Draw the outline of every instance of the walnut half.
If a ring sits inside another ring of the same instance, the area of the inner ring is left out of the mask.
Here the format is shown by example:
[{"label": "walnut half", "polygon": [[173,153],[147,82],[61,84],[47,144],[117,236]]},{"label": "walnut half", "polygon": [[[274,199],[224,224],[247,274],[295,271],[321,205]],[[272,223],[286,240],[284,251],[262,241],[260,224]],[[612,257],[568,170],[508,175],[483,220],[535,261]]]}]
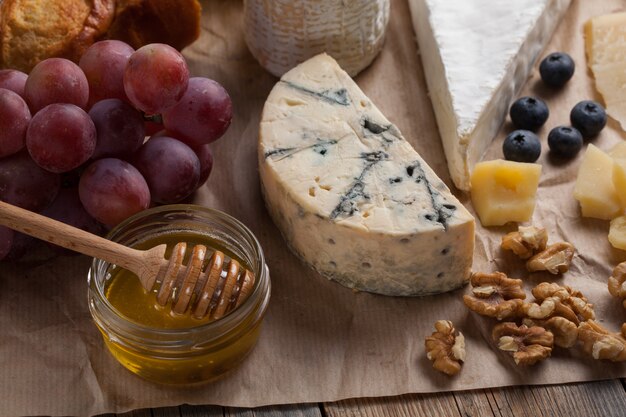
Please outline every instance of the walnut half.
[{"label": "walnut half", "polygon": [[522,288],[522,281],[518,279],[514,279],[508,278],[503,272],[496,272],[494,273],[473,273],[470,279],[472,286],[472,295],[465,295],[463,298],[465,305],[471,310],[477,313],[485,316],[497,318],[498,320],[521,317],[524,315],[524,300],[526,295]]},{"label": "walnut half", "polygon": [[626,309],[626,262],[622,262],[616,266],[613,270],[612,274],[608,281],[608,289],[611,295],[615,297],[619,298],[623,300],[623,305]]},{"label": "walnut half", "polygon": [[569,348],[573,347],[578,339],[578,326],[574,323],[566,318],[555,316],[545,320],[525,318],[523,320],[523,324],[529,327],[536,326],[542,327],[553,334],[554,338],[554,345],[565,348]]},{"label": "walnut half", "polygon": [[532,291],[535,298],[538,303],[531,303],[526,306],[526,314],[533,319],[544,319],[552,317],[562,317],[572,322],[577,325],[581,322],[595,318],[595,313],[593,309],[593,305],[588,303],[587,299],[579,290],[574,290],[568,286],[561,286],[555,283],[544,282],[537,285]]},{"label": "walnut half", "polygon": [[566,242],[560,242],[551,245],[541,252],[538,253],[528,260],[526,264],[526,267],[529,272],[543,271],[547,271],[555,275],[563,273],[568,271],[575,251],[574,245]]},{"label": "walnut half", "polygon": [[583,350],[595,359],[604,359],[616,362],[621,362],[626,361],[626,341],[624,334],[626,328],[622,325],[622,333],[611,333],[593,320],[590,320],[579,324],[578,339],[583,342]]},{"label": "walnut half", "polygon": [[465,361],[465,342],[464,337],[460,332],[457,334],[452,322],[447,320],[440,320],[435,323],[436,331],[430,336],[426,338],[425,345],[428,359],[433,361],[433,368],[449,375],[454,375],[461,371],[461,362]]},{"label": "walnut half", "polygon": [[516,364],[524,366],[528,365],[532,365],[550,356],[552,351],[554,337],[552,333],[539,326],[529,327],[525,325],[518,326],[512,322],[505,322],[496,325],[492,332],[492,339],[498,344],[498,348],[503,351],[508,352],[512,355]]},{"label": "walnut half", "polygon": [[546,229],[532,226],[525,227],[520,225],[517,232],[511,232],[502,237],[501,249],[513,251],[516,255],[522,259],[528,259],[536,253],[545,250],[547,245],[548,237]]}]

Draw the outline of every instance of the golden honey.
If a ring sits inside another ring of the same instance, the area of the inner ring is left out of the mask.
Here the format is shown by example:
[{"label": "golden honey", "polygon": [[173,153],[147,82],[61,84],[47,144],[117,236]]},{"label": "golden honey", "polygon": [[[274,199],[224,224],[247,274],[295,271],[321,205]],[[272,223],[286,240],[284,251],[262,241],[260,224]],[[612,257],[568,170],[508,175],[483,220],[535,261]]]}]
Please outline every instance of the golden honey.
[{"label": "golden honey", "polygon": [[269,275],[260,246],[250,231],[233,218],[217,211],[195,206],[179,205],[161,207],[149,210],[124,222],[110,233],[109,238],[139,249],[146,249],[164,243],[171,247],[178,242],[185,241],[190,246],[201,243],[214,250],[220,250],[254,273],[257,279],[251,294],[240,306],[218,320],[196,319],[189,314],[181,315],[172,312],[169,305],[162,307],[156,303],[156,289],[145,291],[138,278],[128,271],[95,259],[89,275],[90,284],[89,297],[91,313],[111,354],[125,367],[136,374],[152,381],[169,384],[192,384],[211,380],[221,376],[238,365],[251,351],[259,336],[260,326],[268,303],[270,290]]},{"label": "golden honey", "polygon": [[[195,327],[209,322],[209,314],[202,319],[194,319],[191,314],[177,314],[173,312],[169,304],[164,307],[158,304],[156,298],[159,288],[157,284],[151,291],[146,291],[136,275],[125,269],[117,267],[109,271],[110,277],[107,281],[105,288],[105,296],[120,314],[141,325],[165,329],[178,329]],[[187,248],[184,263],[188,262],[195,245],[200,244],[212,249],[222,251],[228,259],[235,259],[244,269],[250,269],[246,262],[232,253],[218,241],[207,236],[194,233],[176,231],[172,233],[157,235],[135,245],[136,249],[146,250],[165,243],[168,248],[164,257],[169,258],[174,245],[179,242],[187,242]]]}]

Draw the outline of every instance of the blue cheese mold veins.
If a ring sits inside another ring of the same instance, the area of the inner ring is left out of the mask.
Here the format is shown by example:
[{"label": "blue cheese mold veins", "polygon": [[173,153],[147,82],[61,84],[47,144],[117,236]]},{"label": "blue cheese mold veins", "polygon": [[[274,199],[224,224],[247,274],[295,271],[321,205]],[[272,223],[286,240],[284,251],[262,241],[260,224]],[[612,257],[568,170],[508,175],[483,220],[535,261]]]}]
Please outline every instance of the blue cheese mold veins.
[{"label": "blue cheese mold veins", "polygon": [[445,292],[462,286],[469,277],[472,262],[475,220],[420,156],[331,57],[321,54],[305,62],[284,75],[271,92],[264,107],[260,128],[259,165],[263,194],[269,211],[292,251],[321,274],[350,288],[388,295],[421,295]]}]

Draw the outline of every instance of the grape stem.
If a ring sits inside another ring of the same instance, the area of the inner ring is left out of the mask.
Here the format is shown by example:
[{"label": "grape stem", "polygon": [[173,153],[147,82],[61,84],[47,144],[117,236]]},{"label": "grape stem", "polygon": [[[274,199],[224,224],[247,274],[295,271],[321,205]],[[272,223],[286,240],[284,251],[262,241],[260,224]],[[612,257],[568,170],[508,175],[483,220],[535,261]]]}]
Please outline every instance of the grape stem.
[{"label": "grape stem", "polygon": [[145,113],[142,112],[143,117],[144,121],[148,121],[160,124],[163,124],[163,118],[161,114],[157,114],[149,115]]}]

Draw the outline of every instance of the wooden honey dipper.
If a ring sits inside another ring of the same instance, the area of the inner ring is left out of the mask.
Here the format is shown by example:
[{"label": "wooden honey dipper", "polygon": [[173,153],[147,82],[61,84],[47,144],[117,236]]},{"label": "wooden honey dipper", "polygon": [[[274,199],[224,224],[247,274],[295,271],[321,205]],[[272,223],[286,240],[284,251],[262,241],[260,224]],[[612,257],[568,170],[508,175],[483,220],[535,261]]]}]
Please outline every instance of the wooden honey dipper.
[{"label": "wooden honey dipper", "polygon": [[150,291],[159,281],[161,285],[157,295],[157,302],[164,307],[171,298],[173,311],[182,315],[190,306],[193,317],[201,318],[210,313],[210,319],[217,319],[242,303],[249,295],[254,285],[255,277],[252,272],[244,268],[234,259],[226,260],[224,253],[216,250],[210,256],[206,265],[208,250],[205,245],[195,245],[186,265],[183,263],[187,249],[187,243],[180,242],[175,245],[169,259],[165,259],[166,245],[162,244],[147,250],[139,250],[131,248],[49,218],[0,201],[0,224],[7,227],[37,238],[92,257],[98,258],[126,269],[137,275],[144,289]]}]

